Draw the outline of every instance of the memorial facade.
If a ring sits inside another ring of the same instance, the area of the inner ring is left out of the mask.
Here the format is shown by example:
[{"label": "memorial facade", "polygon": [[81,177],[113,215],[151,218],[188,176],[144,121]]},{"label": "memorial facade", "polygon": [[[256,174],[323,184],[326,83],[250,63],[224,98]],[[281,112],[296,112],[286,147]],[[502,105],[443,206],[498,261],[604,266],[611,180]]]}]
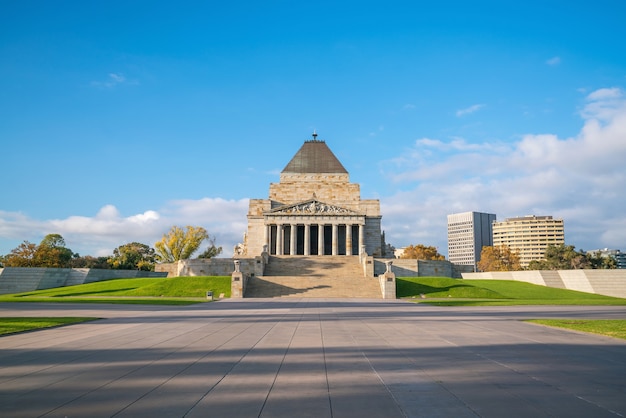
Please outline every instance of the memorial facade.
[{"label": "memorial facade", "polygon": [[247,233],[240,256],[257,256],[265,251],[271,255],[297,256],[362,255],[383,256],[385,246],[381,230],[380,202],[376,199],[360,199],[360,185],[350,182],[349,174],[323,140],[318,140],[315,133],[313,139],[306,141],[282,171],[279,183],[271,183],[269,189],[269,199],[251,199],[249,204]]}]

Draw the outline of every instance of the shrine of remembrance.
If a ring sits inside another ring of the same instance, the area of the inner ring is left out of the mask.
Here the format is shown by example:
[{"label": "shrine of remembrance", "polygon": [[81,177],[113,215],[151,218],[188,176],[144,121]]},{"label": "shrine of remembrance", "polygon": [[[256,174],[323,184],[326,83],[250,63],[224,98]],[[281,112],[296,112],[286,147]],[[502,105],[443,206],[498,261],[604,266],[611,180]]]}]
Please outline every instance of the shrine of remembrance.
[{"label": "shrine of remembrance", "polygon": [[313,133],[313,139],[306,141],[282,171],[279,183],[270,184],[268,199],[251,199],[249,204],[247,238],[241,255],[254,256],[266,252],[271,255],[359,255],[365,253],[376,256],[383,256],[383,244],[381,236],[381,226],[380,203],[377,199],[361,200],[359,184],[350,183],[349,174],[324,141],[319,141]]}]

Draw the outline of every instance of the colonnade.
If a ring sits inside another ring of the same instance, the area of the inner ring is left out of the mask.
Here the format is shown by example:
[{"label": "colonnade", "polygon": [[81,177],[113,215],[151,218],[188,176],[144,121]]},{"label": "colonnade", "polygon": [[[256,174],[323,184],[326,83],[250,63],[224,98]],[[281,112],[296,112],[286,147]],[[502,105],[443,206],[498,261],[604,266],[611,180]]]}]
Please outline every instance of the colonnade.
[{"label": "colonnade", "polygon": [[359,250],[364,244],[364,225],[360,223],[356,224],[346,223],[316,223],[310,222],[302,223],[278,222],[266,224],[265,235],[265,241],[271,254],[276,255],[358,255]]}]

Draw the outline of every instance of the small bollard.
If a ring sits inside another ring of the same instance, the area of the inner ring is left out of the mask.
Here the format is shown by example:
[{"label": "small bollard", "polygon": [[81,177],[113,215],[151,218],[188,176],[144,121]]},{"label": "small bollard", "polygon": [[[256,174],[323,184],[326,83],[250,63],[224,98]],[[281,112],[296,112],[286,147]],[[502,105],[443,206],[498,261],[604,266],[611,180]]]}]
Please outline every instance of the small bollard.
[{"label": "small bollard", "polygon": [[206,293],[206,297],[207,299],[212,301],[213,299],[213,291],[207,291]]}]

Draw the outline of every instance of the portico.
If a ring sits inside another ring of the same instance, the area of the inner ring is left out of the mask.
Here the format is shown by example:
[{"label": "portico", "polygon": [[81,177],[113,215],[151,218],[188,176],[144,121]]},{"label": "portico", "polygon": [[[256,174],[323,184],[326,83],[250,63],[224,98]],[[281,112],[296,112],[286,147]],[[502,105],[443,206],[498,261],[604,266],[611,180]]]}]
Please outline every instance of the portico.
[{"label": "portico", "polygon": [[[358,255],[360,250],[364,245],[364,234],[365,216],[358,214],[316,201],[309,201],[299,205],[291,205],[287,207],[280,207],[264,215],[265,231],[264,239],[270,255]],[[330,215],[325,213],[335,213]]]}]

